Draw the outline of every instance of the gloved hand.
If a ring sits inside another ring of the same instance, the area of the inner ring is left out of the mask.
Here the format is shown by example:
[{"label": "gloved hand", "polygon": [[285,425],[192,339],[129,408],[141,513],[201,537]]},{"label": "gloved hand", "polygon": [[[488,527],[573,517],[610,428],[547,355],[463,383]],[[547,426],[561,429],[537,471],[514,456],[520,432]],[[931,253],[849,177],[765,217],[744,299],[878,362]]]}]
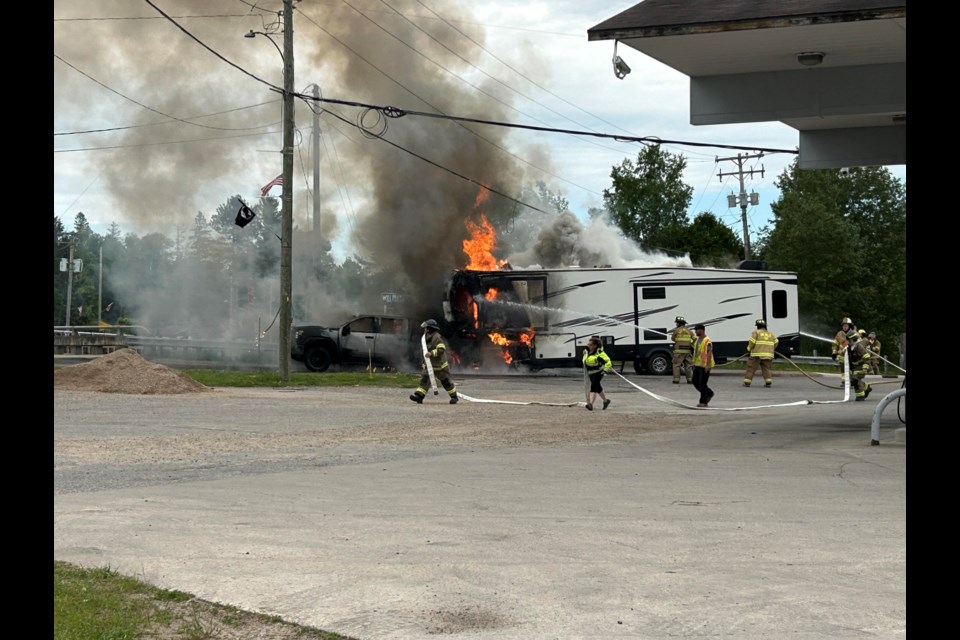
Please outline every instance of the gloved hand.
[{"label": "gloved hand", "polygon": [[430,351],[424,351],[423,354],[424,358],[430,358],[431,356],[431,355]]},{"label": "gloved hand", "polygon": [[837,355],[835,352],[831,357],[833,361],[836,361],[837,359]]}]

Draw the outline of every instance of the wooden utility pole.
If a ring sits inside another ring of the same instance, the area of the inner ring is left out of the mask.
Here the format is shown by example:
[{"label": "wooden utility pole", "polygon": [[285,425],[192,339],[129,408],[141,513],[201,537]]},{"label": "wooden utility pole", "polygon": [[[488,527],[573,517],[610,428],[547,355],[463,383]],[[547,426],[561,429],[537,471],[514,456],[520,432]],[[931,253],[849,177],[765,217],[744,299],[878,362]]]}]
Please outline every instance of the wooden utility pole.
[{"label": "wooden utility pole", "polygon": [[736,162],[738,166],[738,171],[725,173],[721,172],[717,175],[722,179],[726,176],[734,175],[738,176],[740,189],[739,197],[732,194],[728,197],[728,205],[732,208],[739,202],[741,209],[745,255],[745,260],[751,260],[751,251],[747,219],[747,203],[756,205],[759,201],[757,192],[750,193],[749,201],[744,184],[744,175],[752,176],[758,172],[762,178],[765,169],[754,169],[744,170],[743,165],[747,160],[763,158],[762,152],[755,155],[739,154],[735,157],[723,158],[716,158],[717,162],[730,160]]},{"label": "wooden utility pole", "polygon": [[289,380],[290,371],[292,320],[292,253],[293,183],[294,109],[293,101],[294,89],[293,16],[292,0],[283,0],[284,46],[283,61],[284,65],[283,82],[283,137],[282,160],[283,192],[282,196],[280,273],[281,281],[279,320],[279,378],[284,382]]}]

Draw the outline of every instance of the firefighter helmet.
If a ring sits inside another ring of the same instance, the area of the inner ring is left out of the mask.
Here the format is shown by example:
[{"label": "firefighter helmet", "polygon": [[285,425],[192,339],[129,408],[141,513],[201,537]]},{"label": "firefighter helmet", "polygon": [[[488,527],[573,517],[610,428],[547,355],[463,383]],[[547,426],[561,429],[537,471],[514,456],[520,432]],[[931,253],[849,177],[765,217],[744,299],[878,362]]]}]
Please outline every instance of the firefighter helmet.
[{"label": "firefighter helmet", "polygon": [[868,337],[873,338],[875,338],[876,337],[876,333],[872,331],[868,334]]},{"label": "firefighter helmet", "polygon": [[681,326],[686,324],[685,318],[682,316],[676,316],[675,321],[676,324]]},{"label": "firefighter helmet", "polygon": [[766,322],[763,318],[759,318],[755,321],[755,325],[759,328],[761,327],[765,328],[766,326]]},{"label": "firefighter helmet", "polygon": [[846,335],[848,341],[855,342],[860,338],[860,334],[855,330],[851,329]]},{"label": "firefighter helmet", "polygon": [[428,319],[421,324],[421,328],[428,329],[435,331],[439,331],[439,326],[436,320],[432,319]]},{"label": "firefighter helmet", "polygon": [[843,317],[841,321],[841,324],[846,324],[851,325],[853,324],[852,320],[848,317]]},{"label": "firefighter helmet", "polygon": [[858,332],[861,337],[866,337],[867,334],[865,330],[861,329],[859,329]]}]

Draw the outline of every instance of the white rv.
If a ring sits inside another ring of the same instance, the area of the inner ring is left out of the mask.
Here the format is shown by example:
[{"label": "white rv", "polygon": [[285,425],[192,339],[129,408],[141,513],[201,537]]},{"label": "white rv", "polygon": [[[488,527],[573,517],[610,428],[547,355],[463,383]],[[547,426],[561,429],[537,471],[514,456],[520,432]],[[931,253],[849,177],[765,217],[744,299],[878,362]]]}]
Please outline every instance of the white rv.
[{"label": "white rv", "polygon": [[646,267],[638,268],[586,268],[488,271],[458,270],[452,275],[444,303],[445,331],[462,365],[479,364],[490,354],[490,345],[500,346],[504,361],[525,364],[535,369],[562,366],[580,366],[583,351],[590,336],[599,335],[613,361],[632,362],[637,373],[669,374],[672,369],[672,344],[669,338],[677,316],[683,316],[689,328],[702,323],[713,342],[716,361],[721,363],[743,355],[757,318],[763,318],[779,340],[777,352],[789,356],[799,354],[800,341],[796,273],[760,270],[671,267]]}]

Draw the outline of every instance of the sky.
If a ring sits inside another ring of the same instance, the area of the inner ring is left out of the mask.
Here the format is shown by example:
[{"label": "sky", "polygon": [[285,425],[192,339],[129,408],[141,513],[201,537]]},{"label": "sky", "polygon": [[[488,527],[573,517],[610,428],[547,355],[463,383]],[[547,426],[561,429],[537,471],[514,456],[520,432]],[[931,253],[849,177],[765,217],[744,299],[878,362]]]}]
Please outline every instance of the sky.
[{"label": "sky", "polygon": [[[281,0],[54,0],[54,214],[69,228],[80,211],[100,234],[115,222],[124,232],[173,234],[189,229],[198,213],[209,216],[233,194],[256,204],[261,187],[281,173],[281,100],[272,87],[282,86],[282,35],[276,22]],[[688,77],[626,46],[617,51],[633,71],[621,80],[612,71],[613,41],[587,42],[587,30],[636,3],[584,0],[461,2],[454,0],[301,0],[294,13],[294,89],[309,94],[315,84],[324,98],[422,113],[543,127],[745,147],[796,150],[798,131],[779,123],[703,126],[689,125]],[[637,156],[642,147],[637,143],[409,115],[384,120],[373,110],[325,102],[320,117],[320,230],[339,256],[382,256],[404,243],[418,248],[447,241],[439,226],[463,235],[460,221],[476,209],[480,183],[494,187],[487,206],[516,207],[509,197],[538,182],[567,199],[571,211],[585,223],[588,209],[602,206],[612,167]],[[667,143],[664,148],[687,159],[684,181],[694,189],[690,216],[709,210],[742,238],[741,208],[728,206],[727,194],[740,191],[734,173],[736,150]],[[301,230],[313,229],[313,114],[306,102],[296,102],[294,225]],[[748,161],[745,190],[759,193],[759,204],[747,207],[750,242],[771,219],[770,204],[780,197],[774,182],[795,157],[786,152]],[[387,145],[370,132],[385,124]],[[242,37],[250,31],[274,34],[274,47],[264,35]],[[893,174],[905,180],[905,167],[889,167]],[[517,216],[538,215],[521,204]]]}]

